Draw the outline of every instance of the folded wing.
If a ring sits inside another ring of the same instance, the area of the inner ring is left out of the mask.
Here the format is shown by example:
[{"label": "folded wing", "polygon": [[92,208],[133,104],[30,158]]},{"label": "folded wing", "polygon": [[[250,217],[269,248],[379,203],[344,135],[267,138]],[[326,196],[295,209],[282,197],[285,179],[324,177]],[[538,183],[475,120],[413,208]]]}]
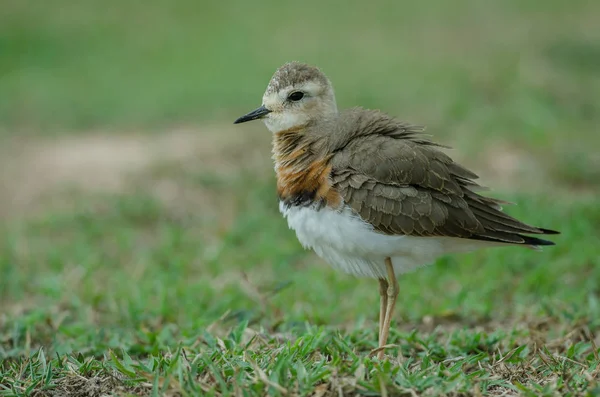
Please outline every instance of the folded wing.
[{"label": "folded wing", "polygon": [[372,123],[370,132],[360,122],[353,124],[361,126],[360,133],[351,136],[350,142],[336,149],[331,160],[332,168],[331,180],[333,186],[352,209],[379,232],[392,235],[435,236],[445,236],[526,245],[552,245],[552,242],[522,234],[556,234],[557,232],[528,225],[502,212],[502,201],[480,195],[475,192],[480,186],[474,181],[478,176],[455,162],[422,134],[422,128],[399,122],[381,115],[379,123]]}]

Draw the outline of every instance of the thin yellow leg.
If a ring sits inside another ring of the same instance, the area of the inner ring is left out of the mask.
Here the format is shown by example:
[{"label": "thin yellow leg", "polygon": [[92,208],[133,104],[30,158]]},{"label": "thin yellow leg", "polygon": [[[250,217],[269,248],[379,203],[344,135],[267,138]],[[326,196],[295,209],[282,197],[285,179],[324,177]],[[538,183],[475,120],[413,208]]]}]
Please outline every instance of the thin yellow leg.
[{"label": "thin yellow leg", "polygon": [[[388,276],[388,287],[386,292],[387,298],[387,302],[385,314],[385,318],[380,335],[380,341],[379,343],[380,347],[385,346],[387,343],[393,312],[399,292],[399,286],[395,274],[392,263],[390,258],[386,258],[385,262]],[[384,355],[384,351],[383,349],[378,352],[378,358],[383,359]]]},{"label": "thin yellow leg", "polygon": [[387,307],[387,295],[388,283],[385,278],[379,278],[380,290],[380,303],[379,326],[379,334],[378,338],[379,343],[379,347],[382,347],[382,332],[384,324]]}]

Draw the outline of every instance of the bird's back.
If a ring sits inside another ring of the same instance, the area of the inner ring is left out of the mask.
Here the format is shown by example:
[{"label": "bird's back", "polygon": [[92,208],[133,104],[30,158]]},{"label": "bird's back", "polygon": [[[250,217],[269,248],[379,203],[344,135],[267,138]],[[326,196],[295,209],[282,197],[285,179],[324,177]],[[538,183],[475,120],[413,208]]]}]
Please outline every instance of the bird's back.
[{"label": "bird's back", "polygon": [[502,212],[503,201],[483,196],[475,192],[481,187],[475,182],[477,175],[455,162],[442,151],[443,147],[435,143],[423,134],[424,128],[399,121],[378,111],[355,108],[340,114],[336,133],[330,135],[331,171],[332,188],[339,193],[344,203],[350,207],[366,222],[370,224],[379,232],[390,235],[441,236],[471,239],[493,242],[532,245],[550,245],[552,242],[522,234],[552,234],[557,232],[527,225]]}]

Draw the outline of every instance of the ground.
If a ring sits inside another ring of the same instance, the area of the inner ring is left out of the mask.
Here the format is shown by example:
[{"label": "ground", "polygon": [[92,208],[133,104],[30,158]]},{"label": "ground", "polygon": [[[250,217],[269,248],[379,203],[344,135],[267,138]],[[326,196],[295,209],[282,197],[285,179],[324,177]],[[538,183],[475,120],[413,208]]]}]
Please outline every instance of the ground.
[{"label": "ground", "polygon": [[[0,58],[0,263],[0,396],[209,395],[307,395],[462,396],[466,395],[589,396],[600,394],[600,247],[600,170],[599,145],[600,39],[596,25],[600,9],[594,2],[520,2],[438,1],[436,7],[379,2],[377,6],[327,7],[311,2],[293,6],[272,2],[262,11],[239,0],[232,9],[151,1],[145,7],[108,1],[101,9],[92,2],[33,7],[9,0],[0,19],[0,44],[8,56]],[[320,65],[333,81],[341,106],[361,105],[378,108],[414,123],[426,124],[436,141],[456,148],[447,152],[478,174],[494,195],[517,203],[504,209],[529,223],[562,231],[542,252],[515,247],[444,257],[431,266],[403,276],[389,347],[382,363],[369,354],[377,344],[378,286],[375,280],[355,278],[336,272],[301,246],[278,213],[268,132],[261,124],[232,126],[233,119],[257,106],[269,76],[281,62],[296,58]],[[311,15],[311,31],[299,16]]]}]

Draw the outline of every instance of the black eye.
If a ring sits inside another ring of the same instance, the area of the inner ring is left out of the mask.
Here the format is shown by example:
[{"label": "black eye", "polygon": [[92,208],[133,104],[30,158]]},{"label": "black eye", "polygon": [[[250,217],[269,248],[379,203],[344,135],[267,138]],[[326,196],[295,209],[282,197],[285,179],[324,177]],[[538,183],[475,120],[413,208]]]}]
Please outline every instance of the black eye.
[{"label": "black eye", "polygon": [[292,101],[297,101],[301,100],[304,96],[304,93],[299,91],[295,91],[297,92],[291,92],[293,93],[289,94],[288,99]]}]

